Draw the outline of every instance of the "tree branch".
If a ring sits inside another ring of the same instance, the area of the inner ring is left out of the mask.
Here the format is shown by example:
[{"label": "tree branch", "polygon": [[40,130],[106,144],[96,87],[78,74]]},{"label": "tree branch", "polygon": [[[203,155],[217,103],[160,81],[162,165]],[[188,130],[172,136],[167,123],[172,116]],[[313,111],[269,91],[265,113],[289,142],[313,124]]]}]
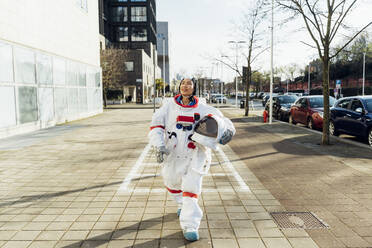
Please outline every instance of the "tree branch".
[{"label": "tree branch", "polygon": [[[356,0],[354,0],[346,10],[343,14],[344,5],[342,8],[342,10],[339,17],[336,22],[334,27],[332,29],[330,33],[330,43],[334,38],[337,33],[338,30],[340,26],[345,18],[347,14],[351,9],[353,5],[358,1]],[[337,22],[338,20],[338,24]],[[345,3],[345,0],[344,1]]]},{"label": "tree branch", "polygon": [[338,50],[334,55],[330,56],[330,60],[331,59],[335,57],[347,46],[362,32],[369,26],[372,24],[372,22],[371,22],[366,25],[359,31],[347,42],[339,49]]}]

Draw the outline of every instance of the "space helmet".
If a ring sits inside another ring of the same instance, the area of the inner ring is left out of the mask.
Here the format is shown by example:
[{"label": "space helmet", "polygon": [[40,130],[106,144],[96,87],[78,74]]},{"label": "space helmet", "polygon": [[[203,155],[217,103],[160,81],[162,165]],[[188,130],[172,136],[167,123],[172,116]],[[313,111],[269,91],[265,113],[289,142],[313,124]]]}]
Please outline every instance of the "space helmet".
[{"label": "space helmet", "polygon": [[219,132],[219,123],[223,123],[219,121],[219,117],[210,115],[208,115],[204,117],[195,125],[194,132],[192,136],[192,140],[206,147],[208,147],[214,150],[218,149],[217,148]]}]

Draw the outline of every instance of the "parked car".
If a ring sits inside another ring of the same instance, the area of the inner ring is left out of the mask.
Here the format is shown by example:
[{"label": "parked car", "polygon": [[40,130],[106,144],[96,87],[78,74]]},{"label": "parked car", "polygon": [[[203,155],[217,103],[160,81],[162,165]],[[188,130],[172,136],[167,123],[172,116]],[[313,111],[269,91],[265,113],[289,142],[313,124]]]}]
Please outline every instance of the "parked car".
[{"label": "parked car", "polygon": [[227,102],[227,98],[224,96],[217,96],[213,98],[213,101],[216,103],[226,103]]},{"label": "parked car", "polygon": [[261,98],[263,97],[265,93],[263,92],[259,92],[257,95],[258,100],[259,99],[263,99]]},{"label": "parked car", "polygon": [[[289,122],[293,124],[299,123],[303,124],[312,129],[322,129],[323,121],[323,114],[324,110],[323,95],[315,95],[313,96],[305,96],[301,97],[291,106],[289,118]],[[330,107],[332,107],[335,101],[335,98],[331,97],[329,99],[330,103]]]},{"label": "parked car", "polygon": [[[273,97],[273,117],[280,120],[284,121],[288,121],[291,105],[297,100],[297,96],[293,95],[279,95]],[[266,104],[265,110],[269,111],[270,104],[270,100],[268,100]]]},{"label": "parked car", "polygon": [[[270,97],[270,93],[266,94],[262,99],[262,106],[266,107],[264,106],[266,106],[266,102],[268,101]],[[273,93],[272,95],[273,97],[279,95],[277,93]]]},{"label": "parked car", "polygon": [[217,103],[217,102],[216,98],[221,97],[223,97],[223,94],[219,94],[213,93],[215,94],[211,94],[211,102],[213,103]]},{"label": "parked car", "polygon": [[371,147],[372,145],[372,96],[356,96],[354,97],[347,97],[339,99],[331,110],[331,114],[329,130],[331,134],[336,136],[343,133],[364,138]]}]

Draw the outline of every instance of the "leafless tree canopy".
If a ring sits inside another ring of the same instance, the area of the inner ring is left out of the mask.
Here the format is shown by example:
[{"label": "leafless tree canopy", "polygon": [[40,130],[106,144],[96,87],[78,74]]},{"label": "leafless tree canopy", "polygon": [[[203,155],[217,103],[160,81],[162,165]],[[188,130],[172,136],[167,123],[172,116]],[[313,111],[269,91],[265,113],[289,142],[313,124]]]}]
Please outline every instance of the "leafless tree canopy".
[{"label": "leafless tree canopy", "polygon": [[123,89],[123,86],[126,82],[125,62],[127,61],[128,55],[128,50],[122,49],[106,49],[101,51],[101,55],[102,79],[103,90],[104,100],[104,104],[106,107],[107,95],[108,90],[119,90]]},{"label": "leafless tree canopy", "polygon": [[[323,64],[323,86],[324,110],[322,144],[326,145],[329,144],[329,90],[329,71],[330,59],[336,56],[364,30],[372,24],[372,22],[367,23],[357,31],[352,32],[346,24],[347,18],[349,14],[356,5],[359,0],[276,0],[277,3],[286,10],[303,19],[305,27],[306,27],[313,41],[313,44],[302,42],[317,49],[320,58]],[[331,45],[339,35],[344,32],[351,32],[351,35],[340,48],[332,49]]]},{"label": "leafless tree canopy", "polygon": [[356,31],[352,32],[352,28],[347,25],[347,16],[357,4],[358,0],[277,0],[276,2],[282,7],[292,12],[296,16],[300,16],[304,21],[306,27],[315,45],[306,42],[302,42],[318,50],[320,58],[324,57],[325,47],[330,47],[337,37],[339,35],[343,34],[343,35],[351,33],[351,34],[345,43],[335,50],[334,53],[329,55],[330,59],[336,56],[341,51],[356,37],[372,23],[372,22],[367,23]]},{"label": "leafless tree canopy", "polygon": [[101,57],[102,75],[103,87],[109,89],[122,89],[122,88],[126,81],[125,63],[127,60],[128,55],[128,51],[124,49],[107,49],[101,51]]}]

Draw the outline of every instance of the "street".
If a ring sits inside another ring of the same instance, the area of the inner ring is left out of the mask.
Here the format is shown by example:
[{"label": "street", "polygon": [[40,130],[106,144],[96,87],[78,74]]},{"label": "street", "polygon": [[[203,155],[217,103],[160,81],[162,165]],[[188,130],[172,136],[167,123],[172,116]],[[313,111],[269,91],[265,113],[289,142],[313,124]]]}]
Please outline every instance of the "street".
[{"label": "street", "polygon": [[[368,150],[340,142],[328,147],[319,147],[320,135],[304,129],[277,122],[270,126],[262,123],[261,117],[242,117],[242,109],[221,109],[235,123],[237,134],[231,143],[214,152],[210,172],[204,179],[200,201],[204,214],[200,230],[201,238],[198,242],[189,243],[184,240],[176,213],[177,207],[165,191],[160,173],[161,165],[156,163],[152,149],[147,144],[147,135],[152,109],[127,109],[109,110],[97,116],[25,135],[0,140],[0,198],[0,247],[133,247],[228,247],[372,247],[372,200],[371,196],[372,154]],[[280,227],[270,213],[279,211],[312,212],[330,227],[320,229],[289,229]]]}]

